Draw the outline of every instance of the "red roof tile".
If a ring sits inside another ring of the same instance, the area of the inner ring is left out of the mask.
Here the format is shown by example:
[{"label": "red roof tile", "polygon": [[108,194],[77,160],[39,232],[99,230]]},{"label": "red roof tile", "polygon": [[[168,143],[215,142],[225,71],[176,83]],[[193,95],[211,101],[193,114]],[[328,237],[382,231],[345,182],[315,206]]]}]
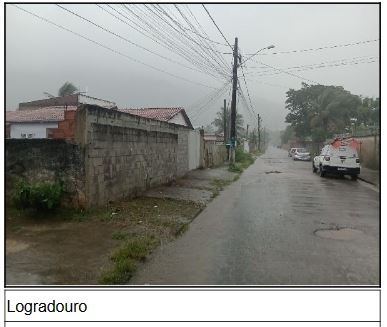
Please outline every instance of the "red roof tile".
[{"label": "red roof tile", "polygon": [[120,111],[147,118],[154,119],[162,121],[168,121],[173,118],[173,117],[184,109],[182,108],[176,107],[178,108],[137,108],[117,109]]},{"label": "red roof tile", "polygon": [[[10,123],[41,122],[55,122],[64,120],[64,114],[65,108],[62,106],[58,107],[46,107],[34,109],[24,110],[10,111],[6,111],[6,122]],[[68,106],[66,110],[75,110],[78,108],[75,106]]]}]

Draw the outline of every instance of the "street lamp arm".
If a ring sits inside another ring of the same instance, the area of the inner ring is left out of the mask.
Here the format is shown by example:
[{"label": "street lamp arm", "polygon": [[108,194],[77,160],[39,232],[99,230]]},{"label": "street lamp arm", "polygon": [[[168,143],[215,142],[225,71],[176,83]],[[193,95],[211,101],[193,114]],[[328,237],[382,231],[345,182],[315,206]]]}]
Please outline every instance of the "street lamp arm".
[{"label": "street lamp arm", "polygon": [[265,47],[259,50],[250,56],[241,63],[241,65],[245,63],[245,62],[249,60],[255,56],[260,52],[266,49],[271,49],[275,47],[274,45],[270,45],[270,46]]}]

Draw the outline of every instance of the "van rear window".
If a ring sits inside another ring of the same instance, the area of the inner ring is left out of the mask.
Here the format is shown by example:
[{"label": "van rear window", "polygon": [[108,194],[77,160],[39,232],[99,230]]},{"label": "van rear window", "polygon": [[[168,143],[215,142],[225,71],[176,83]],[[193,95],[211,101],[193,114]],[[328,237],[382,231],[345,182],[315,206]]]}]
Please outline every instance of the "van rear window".
[{"label": "van rear window", "polygon": [[332,147],[330,150],[331,155],[336,155],[340,156],[344,155],[348,157],[357,157],[357,151],[355,148],[348,146],[341,146],[337,148]]}]

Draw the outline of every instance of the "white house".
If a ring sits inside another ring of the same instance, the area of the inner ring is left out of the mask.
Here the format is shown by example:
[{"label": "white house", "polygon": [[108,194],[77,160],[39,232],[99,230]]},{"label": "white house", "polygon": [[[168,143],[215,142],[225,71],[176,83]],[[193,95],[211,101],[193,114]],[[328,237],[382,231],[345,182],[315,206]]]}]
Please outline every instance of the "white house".
[{"label": "white house", "polygon": [[7,137],[14,138],[47,138],[48,129],[57,128],[59,122],[64,120],[64,110],[76,110],[77,106],[68,106],[66,109],[62,106],[59,107],[47,107],[34,109],[13,111],[6,111],[6,121],[8,133]]}]

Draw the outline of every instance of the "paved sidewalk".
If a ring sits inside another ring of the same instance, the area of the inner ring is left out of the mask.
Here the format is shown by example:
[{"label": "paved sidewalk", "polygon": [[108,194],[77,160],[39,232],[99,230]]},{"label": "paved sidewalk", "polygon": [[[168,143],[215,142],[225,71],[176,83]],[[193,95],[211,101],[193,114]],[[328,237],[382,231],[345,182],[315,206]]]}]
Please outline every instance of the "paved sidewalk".
[{"label": "paved sidewalk", "polygon": [[224,186],[232,182],[238,174],[228,171],[228,166],[222,166],[222,167],[207,169],[198,169],[188,172],[184,178],[179,179],[170,186],[163,186],[151,189],[145,193],[145,197],[168,198],[190,201],[203,205],[205,205],[213,199]]},{"label": "paved sidewalk", "polygon": [[379,187],[380,183],[379,181],[380,177],[380,171],[378,170],[372,170],[367,168],[361,167],[359,178],[360,179],[366,182],[370,183]]}]

